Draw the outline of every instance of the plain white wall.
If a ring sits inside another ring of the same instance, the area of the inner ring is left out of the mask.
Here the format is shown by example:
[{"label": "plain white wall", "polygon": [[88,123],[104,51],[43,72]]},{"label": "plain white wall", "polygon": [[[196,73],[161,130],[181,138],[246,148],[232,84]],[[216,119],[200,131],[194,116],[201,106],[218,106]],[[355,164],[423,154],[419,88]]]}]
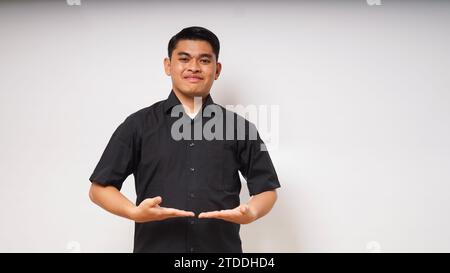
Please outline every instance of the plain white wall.
[{"label": "plain white wall", "polygon": [[[0,251],[29,252],[128,252],[132,250],[133,223],[107,213],[94,205],[88,199],[89,177],[114,129],[131,113],[167,97],[171,87],[170,78],[164,74],[162,63],[169,38],[185,26],[200,25],[215,31],[221,41],[220,60],[223,64],[223,73],[211,90],[215,101],[223,105],[232,104],[280,105],[279,148],[270,152],[282,184],[277,205],[267,217],[241,228],[244,251],[266,252],[283,252],[450,251],[450,185],[450,94],[449,3],[444,1],[382,1],[382,5],[369,5],[364,1],[278,1],[270,2],[218,1],[81,1],[81,6],[70,6],[63,1],[1,1],[0,6],[0,186]],[[124,183],[124,193],[134,200],[133,177]]]}]

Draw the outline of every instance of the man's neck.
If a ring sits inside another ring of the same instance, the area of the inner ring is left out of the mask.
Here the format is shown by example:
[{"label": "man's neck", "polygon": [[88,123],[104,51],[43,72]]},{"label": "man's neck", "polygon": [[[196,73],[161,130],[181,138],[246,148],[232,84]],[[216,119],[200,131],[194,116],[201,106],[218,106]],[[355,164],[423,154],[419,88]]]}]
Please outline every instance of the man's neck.
[{"label": "man's neck", "polygon": [[[197,113],[195,112],[200,110],[195,108],[194,98],[196,97],[187,96],[180,92],[174,89],[173,90],[174,92],[177,97],[186,110],[187,111],[190,113]],[[206,101],[206,97],[210,94],[209,93],[202,97],[202,105]],[[202,106],[200,105],[196,107],[198,108]]]}]

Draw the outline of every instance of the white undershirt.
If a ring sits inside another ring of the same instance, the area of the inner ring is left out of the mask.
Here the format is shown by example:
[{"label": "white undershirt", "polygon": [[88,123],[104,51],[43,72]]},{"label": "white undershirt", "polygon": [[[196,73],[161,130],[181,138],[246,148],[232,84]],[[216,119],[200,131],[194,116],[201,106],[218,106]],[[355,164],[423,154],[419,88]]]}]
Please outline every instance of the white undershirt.
[{"label": "white undershirt", "polygon": [[192,119],[194,119],[197,114],[199,112],[197,109],[197,112],[189,112],[189,109],[188,108],[183,106],[186,114]]}]

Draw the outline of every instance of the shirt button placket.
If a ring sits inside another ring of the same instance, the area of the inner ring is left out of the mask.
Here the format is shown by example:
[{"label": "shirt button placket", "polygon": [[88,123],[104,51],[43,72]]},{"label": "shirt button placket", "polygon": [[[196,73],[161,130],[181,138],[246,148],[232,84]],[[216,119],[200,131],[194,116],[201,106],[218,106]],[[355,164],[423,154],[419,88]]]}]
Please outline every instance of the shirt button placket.
[{"label": "shirt button placket", "polygon": [[[193,165],[194,165],[193,158],[193,149],[195,145],[196,144],[192,141],[188,144],[189,154],[189,161],[188,163],[189,171],[191,174],[190,180],[190,184],[193,185],[194,181],[194,175],[196,171],[196,170]],[[187,242],[188,246],[188,250],[191,254],[192,253],[196,250],[193,246],[192,238],[189,238]],[[188,195],[189,203],[193,201],[196,197],[195,193],[194,192],[190,190],[187,195]],[[190,219],[189,222],[189,226],[191,226],[191,228],[189,228],[190,232],[188,233],[194,232],[195,219]]]},{"label": "shirt button placket", "polygon": [[[194,142],[190,142],[189,145],[190,148],[192,148],[196,145],[195,144]],[[193,172],[195,172],[195,168],[194,167],[190,167],[190,171]],[[191,157],[191,163],[192,161],[192,155]]]}]

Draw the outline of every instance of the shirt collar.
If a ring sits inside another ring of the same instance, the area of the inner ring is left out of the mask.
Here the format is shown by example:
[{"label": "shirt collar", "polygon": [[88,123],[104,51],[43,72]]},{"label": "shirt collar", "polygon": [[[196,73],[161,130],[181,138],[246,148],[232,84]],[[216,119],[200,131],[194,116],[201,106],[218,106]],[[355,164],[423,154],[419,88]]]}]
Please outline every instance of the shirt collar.
[{"label": "shirt collar", "polygon": [[[164,111],[166,114],[171,111],[172,108],[177,105],[180,105],[181,103],[175,94],[173,90],[171,90],[171,91],[168,98],[167,99],[164,103]],[[205,106],[209,105],[214,104],[214,102],[210,94],[209,93],[205,101],[202,106],[202,110],[203,110]]]}]

